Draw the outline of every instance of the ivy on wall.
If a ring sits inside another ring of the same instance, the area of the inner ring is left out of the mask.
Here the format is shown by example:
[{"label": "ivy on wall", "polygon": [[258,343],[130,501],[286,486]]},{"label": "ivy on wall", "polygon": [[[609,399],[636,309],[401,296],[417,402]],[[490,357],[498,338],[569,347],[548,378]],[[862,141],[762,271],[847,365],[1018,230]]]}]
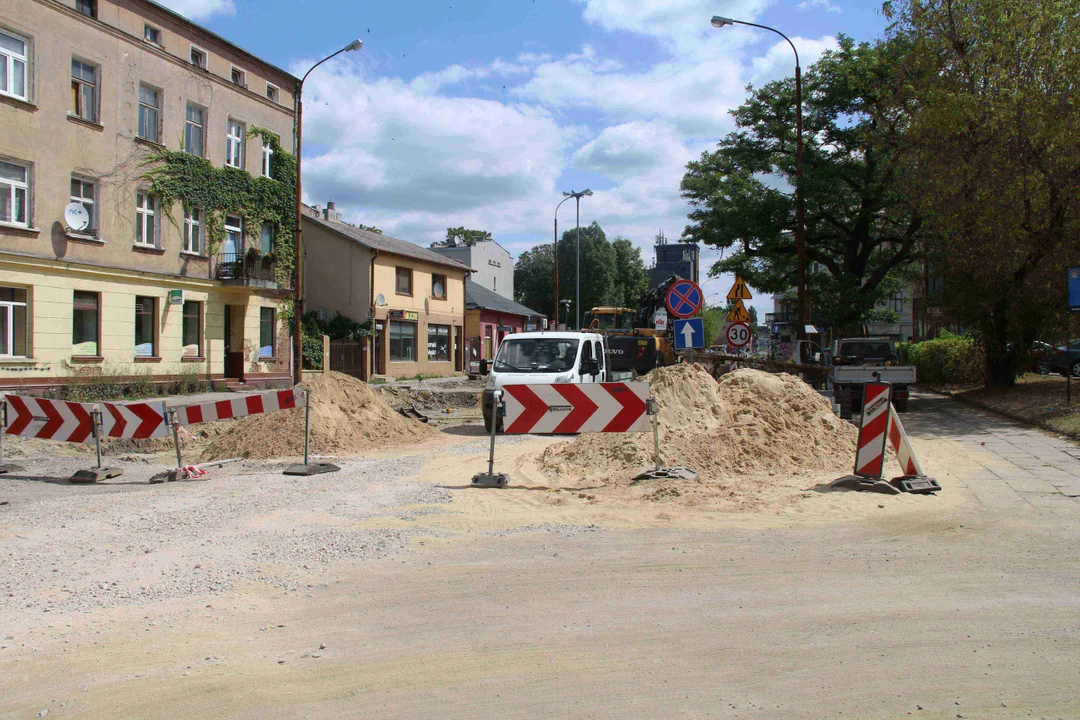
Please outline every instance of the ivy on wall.
[{"label": "ivy on wall", "polygon": [[[283,287],[291,286],[295,262],[295,189],[297,165],[295,156],[283,150],[277,135],[265,128],[253,127],[248,133],[249,138],[259,138],[272,149],[270,177],[254,176],[241,169],[230,167],[214,167],[207,159],[184,152],[161,149],[144,162],[148,169],[141,177],[150,183],[149,191],[160,199],[162,211],[174,226],[180,227],[172,213],[173,205],[179,200],[185,210],[199,208],[202,212],[207,254],[213,255],[218,252],[225,238],[224,219],[227,214],[242,217],[247,248],[258,248],[262,224],[267,223],[275,226],[275,239],[272,251],[277,283]],[[290,307],[284,315],[292,313]]]}]

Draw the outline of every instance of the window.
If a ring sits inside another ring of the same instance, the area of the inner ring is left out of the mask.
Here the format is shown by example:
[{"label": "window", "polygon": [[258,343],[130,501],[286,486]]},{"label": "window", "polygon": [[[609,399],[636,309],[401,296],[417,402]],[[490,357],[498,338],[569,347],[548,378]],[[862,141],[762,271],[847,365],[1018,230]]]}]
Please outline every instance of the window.
[{"label": "window", "polygon": [[99,356],[98,332],[99,326],[99,293],[80,291],[74,291],[73,306],[73,354],[79,356]]},{"label": "window", "polygon": [[428,325],[428,361],[449,361],[450,357],[450,327],[445,325]]},{"label": "window", "polygon": [[139,85],[139,94],[138,137],[156,143],[160,143],[160,91],[145,85]]},{"label": "window", "polygon": [[28,180],[29,172],[26,166],[10,162],[0,161],[0,222],[24,226],[28,226],[28,199],[29,185]]},{"label": "window", "polygon": [[390,361],[411,362],[416,361],[416,343],[417,327],[415,323],[407,322],[389,321],[389,327]]},{"label": "window", "polygon": [[27,41],[20,37],[0,31],[0,92],[24,100],[28,100],[26,79],[27,71]]},{"label": "window", "polygon": [[272,146],[264,141],[262,148],[262,154],[261,173],[263,177],[271,178],[271,165],[274,152]]},{"label": "window", "polygon": [[27,290],[18,288],[0,287],[0,357],[27,357]]},{"label": "window", "polygon": [[270,358],[274,357],[275,336],[276,322],[276,313],[274,308],[264,307],[260,309],[260,339],[259,358]]},{"label": "window", "polygon": [[278,102],[279,96],[279,89],[275,86],[267,82],[266,91],[266,97],[273,102]]},{"label": "window", "polygon": [[261,227],[259,249],[260,253],[266,255],[273,252],[274,244],[275,229],[273,225],[268,223],[263,223]]},{"label": "window", "polygon": [[76,0],[76,10],[80,13],[93,18],[96,18],[96,0]]},{"label": "window", "polygon": [[431,298],[436,299],[445,300],[447,296],[447,284],[445,275],[433,274],[432,279]]},{"label": "window", "polygon": [[82,232],[92,234],[96,228],[95,197],[95,183],[91,181],[82,179],[77,177],[71,177],[71,189],[70,202],[81,204],[86,210],[89,216],[89,222],[86,228]]},{"label": "window", "polygon": [[183,249],[184,252],[195,254],[201,254],[202,248],[201,210],[198,208],[185,209],[184,218],[184,226]]},{"label": "window", "polygon": [[904,301],[902,292],[896,292],[890,300],[890,310],[894,312],[901,313],[903,312],[903,307]]},{"label": "window", "polygon": [[143,296],[135,296],[135,357],[156,357],[155,329],[156,303],[156,298]]},{"label": "window", "polygon": [[79,118],[92,122],[97,122],[97,88],[96,67],[73,58],[71,62],[73,108],[72,113]]},{"label": "window", "polygon": [[146,24],[144,27],[144,40],[153,44],[160,46],[162,45],[161,38],[161,29]]},{"label": "window", "polygon": [[156,198],[145,192],[137,192],[136,245],[156,247]]},{"label": "window", "polygon": [[186,109],[185,144],[185,150],[189,153],[200,157],[204,156],[205,120],[205,110],[189,103]]},{"label": "window", "polygon": [[243,126],[239,123],[229,119],[227,127],[226,158],[226,165],[237,168],[242,168],[243,140]]},{"label": "window", "polygon": [[243,236],[242,221],[240,217],[236,216],[226,216],[224,224],[225,234],[225,238],[222,248],[224,262],[239,262],[243,250]]},{"label": "window", "polygon": [[233,67],[231,70],[231,82],[242,87],[246,87],[246,76],[245,72],[237,68]]},{"label": "window", "polygon": [[195,46],[191,46],[190,53],[190,60],[192,64],[201,69],[206,70],[207,68],[207,53],[203,50]]},{"label": "window", "polygon": [[408,268],[396,267],[396,293],[402,295],[412,295],[412,270]]},{"label": "window", "polygon": [[185,301],[183,305],[182,324],[182,340],[183,346],[182,353],[183,357],[202,357],[201,339],[202,335],[202,303],[194,301]]}]

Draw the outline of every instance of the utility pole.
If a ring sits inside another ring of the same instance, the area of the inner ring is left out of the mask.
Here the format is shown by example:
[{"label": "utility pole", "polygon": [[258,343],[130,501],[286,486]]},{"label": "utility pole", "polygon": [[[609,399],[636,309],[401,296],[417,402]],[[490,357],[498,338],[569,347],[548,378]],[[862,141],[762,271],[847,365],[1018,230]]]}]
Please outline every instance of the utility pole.
[{"label": "utility pole", "polygon": [[574,198],[576,202],[576,269],[575,278],[576,284],[574,305],[575,305],[576,324],[575,329],[580,331],[581,325],[580,288],[580,198],[590,196],[594,193],[589,189],[579,192],[572,191],[563,193],[566,198]]}]

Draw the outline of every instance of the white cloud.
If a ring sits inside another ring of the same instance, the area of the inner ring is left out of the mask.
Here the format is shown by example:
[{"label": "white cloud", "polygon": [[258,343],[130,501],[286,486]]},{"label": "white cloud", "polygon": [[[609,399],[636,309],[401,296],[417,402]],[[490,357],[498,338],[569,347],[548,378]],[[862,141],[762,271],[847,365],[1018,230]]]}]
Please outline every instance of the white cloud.
[{"label": "white cloud", "polygon": [[588,22],[596,24],[608,31],[621,30],[655,37],[666,43],[679,47],[685,47],[698,41],[703,36],[717,31],[710,26],[711,16],[720,15],[752,21],[770,4],[772,0],[577,0],[585,5],[583,15]]},{"label": "white cloud", "polygon": [[193,20],[202,21],[217,15],[234,15],[236,10],[233,0],[157,0],[175,12]]},{"label": "white cloud", "polygon": [[817,9],[822,9],[832,13],[841,14],[843,10],[831,0],[804,0],[797,6],[802,11]]},{"label": "white cloud", "polygon": [[[773,81],[794,75],[794,57],[791,47],[786,41],[781,40],[770,47],[764,56],[754,58],[752,62],[753,72],[750,81],[757,87]],[[839,48],[835,37],[826,37],[818,40],[793,36],[792,41],[798,50],[801,64],[804,70],[818,60],[826,51]]]},{"label": "white cloud", "polygon": [[572,159],[573,167],[602,175],[616,181],[622,181],[653,171],[658,167],[674,164],[681,169],[692,157],[673,128],[663,123],[635,121],[605,128],[598,136],[577,150]]}]

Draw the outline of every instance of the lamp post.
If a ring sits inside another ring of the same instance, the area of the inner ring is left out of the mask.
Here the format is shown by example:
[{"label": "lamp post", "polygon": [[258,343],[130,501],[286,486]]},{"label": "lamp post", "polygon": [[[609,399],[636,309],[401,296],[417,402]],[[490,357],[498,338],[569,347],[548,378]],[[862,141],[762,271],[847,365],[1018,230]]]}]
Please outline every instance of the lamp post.
[{"label": "lamp post", "polygon": [[801,67],[797,50],[790,38],[775,28],[754,23],[718,16],[714,16],[710,22],[714,27],[722,28],[728,25],[738,24],[770,31],[780,36],[789,44],[795,55],[796,108],[797,138],[796,173],[796,207],[797,283],[796,336],[798,340],[804,340],[806,336],[806,326],[809,322],[809,318],[806,288],[805,207],[803,189],[803,121]]},{"label": "lamp post", "polygon": [[581,330],[580,285],[580,198],[593,195],[591,189],[587,189],[580,192],[571,191],[562,193],[567,199],[574,198],[576,202],[576,278],[575,301],[574,300],[576,322],[575,323],[575,330]]},{"label": "lamp post", "polygon": [[[304,82],[314,69],[325,62],[342,53],[358,50],[363,47],[363,42],[358,39],[314,64],[298,82],[295,88],[294,139],[297,166],[296,173],[295,232],[293,334],[293,378],[294,384],[302,383],[302,312],[303,302],[302,281],[303,277],[302,270],[303,253],[302,248],[302,196],[301,171],[302,159],[301,155],[302,135],[302,94]],[[328,358],[324,358],[324,363],[328,362]]]},{"label": "lamp post", "polygon": [[554,215],[554,290],[555,296],[554,300],[556,327],[558,326],[559,302],[560,302],[559,289],[558,256],[558,230],[557,217],[558,209],[571,197],[565,197],[556,207]]}]

